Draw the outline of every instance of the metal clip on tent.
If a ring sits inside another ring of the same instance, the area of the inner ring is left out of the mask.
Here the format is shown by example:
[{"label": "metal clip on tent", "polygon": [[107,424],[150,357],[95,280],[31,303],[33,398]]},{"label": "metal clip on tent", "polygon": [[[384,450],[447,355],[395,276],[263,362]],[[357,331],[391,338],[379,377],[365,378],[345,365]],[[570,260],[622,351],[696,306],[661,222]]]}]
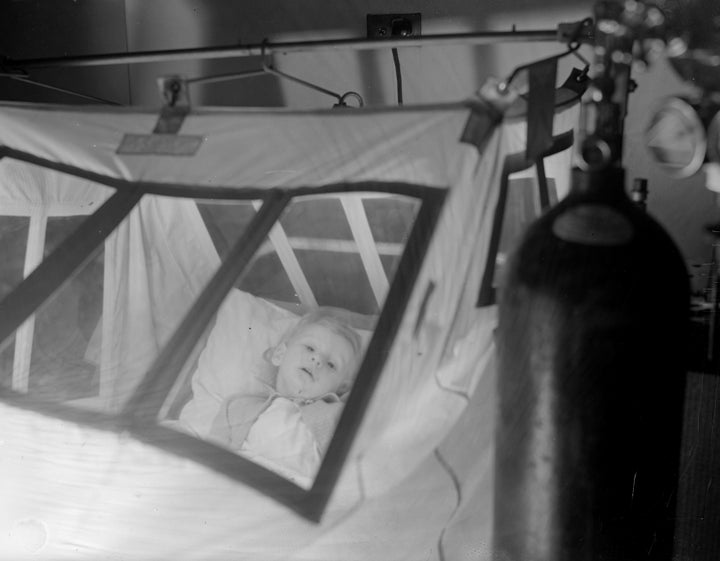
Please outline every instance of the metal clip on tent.
[{"label": "metal clip on tent", "polygon": [[187,107],[190,105],[189,98],[189,94],[187,86],[187,81],[182,76],[176,75],[171,75],[158,78],[157,82],[160,94],[167,107]]},{"label": "metal clip on tent", "polygon": [[180,76],[176,75],[160,77],[157,81],[160,94],[164,104],[152,134],[177,134],[190,110],[189,94],[186,80]]}]

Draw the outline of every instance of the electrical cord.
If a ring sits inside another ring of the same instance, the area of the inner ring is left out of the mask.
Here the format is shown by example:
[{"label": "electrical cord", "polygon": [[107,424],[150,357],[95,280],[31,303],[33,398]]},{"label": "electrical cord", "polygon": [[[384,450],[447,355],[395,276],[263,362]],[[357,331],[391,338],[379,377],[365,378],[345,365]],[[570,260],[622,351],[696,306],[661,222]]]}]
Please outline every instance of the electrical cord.
[{"label": "electrical cord", "polygon": [[392,48],[393,62],[394,62],[396,78],[397,88],[397,100],[399,106],[403,104],[402,78],[399,57],[397,48]]}]

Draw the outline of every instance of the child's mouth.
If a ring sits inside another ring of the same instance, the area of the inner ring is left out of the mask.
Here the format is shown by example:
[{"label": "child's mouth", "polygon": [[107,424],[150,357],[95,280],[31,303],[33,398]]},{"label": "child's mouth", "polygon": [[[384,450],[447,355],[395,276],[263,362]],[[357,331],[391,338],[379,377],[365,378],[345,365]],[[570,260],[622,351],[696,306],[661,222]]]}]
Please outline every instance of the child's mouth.
[{"label": "child's mouth", "polygon": [[303,367],[302,366],[301,371],[307,374],[310,378],[314,380],[314,376],[313,373],[307,368]]}]

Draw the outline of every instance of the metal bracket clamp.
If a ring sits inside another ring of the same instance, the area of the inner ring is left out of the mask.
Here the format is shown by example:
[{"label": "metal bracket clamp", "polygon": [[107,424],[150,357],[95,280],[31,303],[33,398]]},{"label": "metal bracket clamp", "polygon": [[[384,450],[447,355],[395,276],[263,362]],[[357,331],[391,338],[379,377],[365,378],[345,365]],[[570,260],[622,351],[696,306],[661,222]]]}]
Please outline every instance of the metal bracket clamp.
[{"label": "metal bracket clamp", "polygon": [[163,106],[154,130],[153,134],[177,134],[190,110],[190,106],[189,93],[186,80],[182,77],[177,75],[171,75],[158,78],[157,82],[161,98],[163,101]]}]

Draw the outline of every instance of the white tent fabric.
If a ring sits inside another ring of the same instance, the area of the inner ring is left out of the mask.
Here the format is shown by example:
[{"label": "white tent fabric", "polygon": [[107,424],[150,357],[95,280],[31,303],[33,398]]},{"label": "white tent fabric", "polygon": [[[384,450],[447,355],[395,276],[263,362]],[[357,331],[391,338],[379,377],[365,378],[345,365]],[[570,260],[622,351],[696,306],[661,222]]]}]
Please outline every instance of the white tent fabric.
[{"label": "white tent fabric", "polygon": [[[484,110],[475,104],[455,104],[431,107],[310,112],[203,109],[189,113],[180,134],[202,136],[200,151],[192,157],[117,154],[124,134],[151,134],[157,119],[156,113],[127,110],[0,106],[0,144],[42,158],[113,178],[181,185],[287,188],[367,181],[400,182],[448,189],[448,196],[388,358],[322,520],[314,524],[255,490],[189,459],[172,455],[123,433],[63,421],[7,400],[0,401],[5,426],[0,447],[0,548],[12,558],[83,559],[482,559],[490,556],[489,534],[492,520],[493,347],[494,307],[474,307],[486,259],[504,156],[524,150],[525,122],[510,122],[496,128],[482,149],[459,140],[471,112]],[[147,195],[106,242],[103,317],[101,408],[117,413],[221,262],[193,201]],[[0,215],[29,213],[38,206],[99,204],[111,189],[87,189],[87,182],[73,179],[69,188],[52,180],[67,175],[37,170],[52,204],[31,195],[38,180],[8,182],[7,158],[0,165]],[[566,152],[546,167],[560,195],[567,192],[570,155]],[[555,116],[556,133],[572,129],[577,115],[573,108]]]}]

